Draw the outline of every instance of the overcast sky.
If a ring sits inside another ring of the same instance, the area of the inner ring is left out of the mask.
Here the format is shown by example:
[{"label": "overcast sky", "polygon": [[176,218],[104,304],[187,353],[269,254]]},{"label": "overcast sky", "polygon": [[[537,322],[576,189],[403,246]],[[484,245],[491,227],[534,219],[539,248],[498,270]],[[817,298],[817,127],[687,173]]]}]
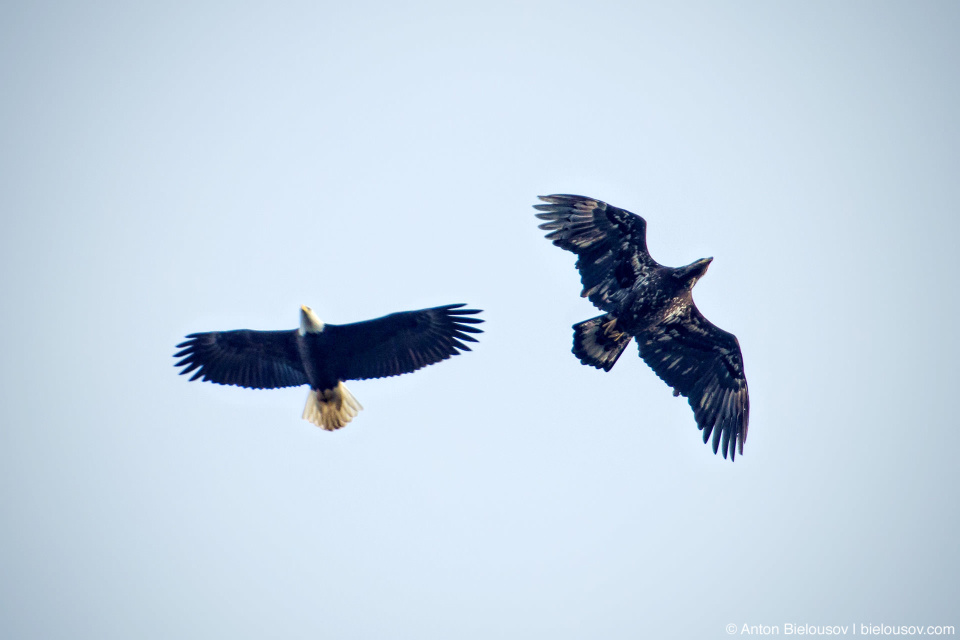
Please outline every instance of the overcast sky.
[{"label": "overcast sky", "polygon": [[[7,2],[0,9],[0,348],[0,635],[11,638],[724,638],[727,624],[960,625],[960,483],[958,418],[957,239],[960,232],[960,6],[953,2],[757,2],[229,3]],[[645,216],[652,257],[672,267],[715,257],[694,295],[703,314],[740,338],[751,394],[751,423],[744,454],[731,464],[702,444],[691,411],[629,348],[610,374],[582,366],[571,353],[571,325],[600,313],[582,298],[573,256],[544,241],[531,207],[539,193],[584,193]],[[347,428],[329,434],[300,419],[307,388],[255,391],[188,381],[173,369],[174,344],[193,331],[295,328],[302,303],[333,324],[459,301],[484,310],[485,331],[474,351],[408,376],[349,384],[365,409]]]}]

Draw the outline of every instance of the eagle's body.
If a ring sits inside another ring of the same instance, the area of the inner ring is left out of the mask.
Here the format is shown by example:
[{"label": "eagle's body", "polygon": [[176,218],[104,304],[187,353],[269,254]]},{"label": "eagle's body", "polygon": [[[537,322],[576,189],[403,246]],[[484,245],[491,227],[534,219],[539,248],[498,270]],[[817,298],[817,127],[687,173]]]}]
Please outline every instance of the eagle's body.
[{"label": "eagle's body", "polygon": [[312,388],[302,417],[327,430],[339,429],[353,419],[362,408],[342,381],[386,377],[410,372],[470,350],[462,341],[477,342],[469,333],[481,333],[474,325],[483,321],[472,316],[479,310],[462,309],[463,305],[450,305],[429,309],[396,313],[372,320],[344,325],[324,324],[309,307],[301,307],[301,325],[299,329],[284,331],[263,331],[241,330],[189,334],[174,357],[182,358],[175,366],[183,366],[182,375],[196,370],[190,380],[202,379],[212,382],[260,389],[308,385]]},{"label": "eagle's body", "polygon": [[632,339],[636,338],[642,359],[679,395],[687,397],[706,442],[713,435],[712,449],[735,457],[737,448],[741,455],[749,420],[749,398],[739,344],[735,336],[715,326],[703,317],[692,300],[692,289],[712,261],[710,257],[679,268],[666,267],[653,260],[646,248],[646,222],[639,216],[594,199],[571,195],[540,196],[548,204],[536,205],[538,218],[548,221],[540,225],[554,244],[578,255],[577,265],[583,286],[582,294],[605,314],[574,325],[574,353],[582,363],[609,371]]}]

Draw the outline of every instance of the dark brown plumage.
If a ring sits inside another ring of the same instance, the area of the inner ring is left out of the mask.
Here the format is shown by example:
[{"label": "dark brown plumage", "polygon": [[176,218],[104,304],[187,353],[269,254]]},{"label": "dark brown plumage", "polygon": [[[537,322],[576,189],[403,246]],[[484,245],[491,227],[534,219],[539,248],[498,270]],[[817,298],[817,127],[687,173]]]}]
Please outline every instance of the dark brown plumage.
[{"label": "dark brown plumage", "polygon": [[706,444],[712,436],[712,448],[733,459],[738,451],[742,455],[749,422],[749,396],[738,338],[710,323],[698,310],[692,298],[692,288],[706,272],[713,258],[706,258],[680,268],[665,267],[652,259],[646,247],[646,221],[641,217],[598,200],[580,196],[560,194],[540,197],[546,204],[534,205],[552,243],[576,254],[584,295],[605,314],[574,325],[574,353],[582,363],[609,371],[633,337],[637,340],[641,357],[676,394],[687,398]]}]

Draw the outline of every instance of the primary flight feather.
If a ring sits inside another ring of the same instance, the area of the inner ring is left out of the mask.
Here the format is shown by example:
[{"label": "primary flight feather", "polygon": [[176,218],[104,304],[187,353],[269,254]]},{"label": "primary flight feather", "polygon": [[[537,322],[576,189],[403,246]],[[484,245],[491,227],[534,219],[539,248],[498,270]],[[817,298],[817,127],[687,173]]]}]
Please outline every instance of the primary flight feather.
[{"label": "primary flight feather", "polygon": [[574,195],[556,194],[539,198],[547,204],[534,205],[542,222],[538,228],[551,232],[545,236],[557,246],[575,253],[583,287],[582,294],[605,314],[574,325],[573,352],[583,364],[609,371],[632,339],[636,338],[641,357],[674,392],[687,398],[705,443],[712,439],[712,450],[734,459],[737,452],[742,455],[749,422],[749,397],[739,342],[735,336],[713,325],[700,313],[692,299],[692,288],[706,272],[713,258],[705,258],[680,268],[665,267],[652,259],[646,247],[646,222],[642,217],[595,199]]}]

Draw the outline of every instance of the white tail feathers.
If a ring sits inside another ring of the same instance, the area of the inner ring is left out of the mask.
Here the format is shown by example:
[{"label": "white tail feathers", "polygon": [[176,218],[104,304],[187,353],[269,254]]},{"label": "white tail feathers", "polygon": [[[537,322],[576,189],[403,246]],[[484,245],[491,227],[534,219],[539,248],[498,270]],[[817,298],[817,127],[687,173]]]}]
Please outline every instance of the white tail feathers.
[{"label": "white tail feathers", "polygon": [[337,386],[332,389],[310,391],[302,416],[306,420],[317,426],[329,431],[338,429],[349,423],[363,408],[343,383],[338,381]]}]

